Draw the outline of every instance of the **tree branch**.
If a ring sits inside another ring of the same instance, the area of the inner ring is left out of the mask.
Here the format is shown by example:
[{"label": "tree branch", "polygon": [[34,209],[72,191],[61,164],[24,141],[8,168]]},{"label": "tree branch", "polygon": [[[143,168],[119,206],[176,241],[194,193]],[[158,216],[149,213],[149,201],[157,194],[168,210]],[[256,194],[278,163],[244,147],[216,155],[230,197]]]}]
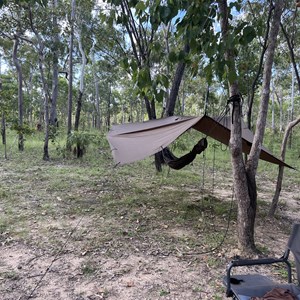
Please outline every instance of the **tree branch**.
[{"label": "tree branch", "polygon": [[272,12],[274,9],[274,7],[271,2],[269,9],[268,17],[267,22],[267,26],[264,38],[264,42],[262,46],[262,52],[260,58],[259,65],[255,78],[252,83],[251,88],[251,95],[249,100],[247,118],[248,128],[251,129],[251,122],[252,110],[254,99],[255,91],[257,84],[258,80],[262,70],[265,53],[267,49],[268,38],[270,29],[270,21],[272,16]]}]

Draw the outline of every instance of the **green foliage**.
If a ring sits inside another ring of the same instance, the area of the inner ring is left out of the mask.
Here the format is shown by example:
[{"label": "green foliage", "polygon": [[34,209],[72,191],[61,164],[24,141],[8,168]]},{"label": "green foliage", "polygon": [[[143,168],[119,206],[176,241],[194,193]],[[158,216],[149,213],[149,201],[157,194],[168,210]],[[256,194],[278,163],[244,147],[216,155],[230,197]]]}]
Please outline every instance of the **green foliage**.
[{"label": "green foliage", "polygon": [[81,269],[81,273],[82,271],[83,275],[90,276],[94,274],[97,270],[97,269],[93,263],[92,262],[89,262],[82,264]]},{"label": "green foliage", "polygon": [[[96,140],[96,135],[92,133],[83,131],[73,131],[68,135],[67,140],[67,149],[71,149],[74,148],[76,152],[78,157],[84,156],[83,155],[90,144],[95,142]],[[82,151],[83,152],[79,155],[78,156],[78,151]]]},{"label": "green foliage", "polygon": [[6,75],[2,74],[4,75],[0,75],[0,85],[1,83],[0,90],[0,108],[1,112],[5,112],[8,116],[12,116],[16,108],[17,98],[17,83],[14,78],[10,75]]},{"label": "green foliage", "polygon": [[55,143],[57,139],[59,136],[60,132],[57,127],[58,126],[53,125],[49,125],[49,140],[53,143]]},{"label": "green foliage", "polygon": [[35,131],[35,129],[30,127],[29,125],[25,123],[21,126],[18,124],[18,120],[15,119],[12,123],[11,127],[10,125],[11,130],[13,130],[17,132],[19,134],[30,135],[34,133]]},{"label": "green foliage", "polygon": [[164,297],[162,296],[166,296],[170,294],[170,291],[165,289],[161,289],[159,293],[159,296]]}]

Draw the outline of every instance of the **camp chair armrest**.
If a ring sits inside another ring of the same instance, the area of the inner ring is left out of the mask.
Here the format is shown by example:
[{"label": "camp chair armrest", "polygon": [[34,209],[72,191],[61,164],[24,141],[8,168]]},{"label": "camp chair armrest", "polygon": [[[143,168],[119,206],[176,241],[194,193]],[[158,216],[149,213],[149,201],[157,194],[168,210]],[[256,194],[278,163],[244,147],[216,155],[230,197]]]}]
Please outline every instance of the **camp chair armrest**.
[{"label": "camp chair armrest", "polygon": [[246,266],[261,265],[269,265],[277,263],[285,263],[286,265],[288,276],[288,283],[292,283],[291,269],[291,265],[289,261],[288,260],[288,253],[284,253],[286,254],[279,258],[270,258],[250,259],[244,259],[234,260],[229,263],[227,267],[226,284],[227,287],[226,292],[227,297],[228,297],[232,296],[231,285],[231,270],[236,267]]},{"label": "camp chair armrest", "polygon": [[279,257],[281,258],[268,258],[250,259],[244,259],[234,260],[228,265],[233,267],[244,266],[259,265],[270,264],[284,262],[287,260],[283,257]]}]

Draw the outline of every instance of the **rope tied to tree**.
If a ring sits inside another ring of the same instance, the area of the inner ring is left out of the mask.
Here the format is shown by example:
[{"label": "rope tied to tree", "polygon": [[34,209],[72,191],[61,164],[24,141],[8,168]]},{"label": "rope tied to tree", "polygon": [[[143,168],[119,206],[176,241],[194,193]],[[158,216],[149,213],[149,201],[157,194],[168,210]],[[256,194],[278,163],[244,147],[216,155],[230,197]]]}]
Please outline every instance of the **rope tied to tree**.
[{"label": "rope tied to tree", "polygon": [[240,115],[241,111],[241,103],[243,99],[241,95],[242,94],[238,94],[231,96],[227,102],[227,106],[229,106],[229,104],[232,104],[232,123],[233,125],[233,121],[235,110],[238,106],[239,112]]}]

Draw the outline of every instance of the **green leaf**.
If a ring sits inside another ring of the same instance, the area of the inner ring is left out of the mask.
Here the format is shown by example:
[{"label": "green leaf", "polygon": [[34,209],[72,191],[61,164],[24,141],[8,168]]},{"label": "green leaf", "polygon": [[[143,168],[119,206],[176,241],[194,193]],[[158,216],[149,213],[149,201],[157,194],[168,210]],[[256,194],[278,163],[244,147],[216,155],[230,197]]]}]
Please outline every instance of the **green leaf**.
[{"label": "green leaf", "polygon": [[161,103],[161,101],[162,103],[165,95],[165,92],[162,90],[160,90],[160,91],[156,93],[156,100]]},{"label": "green leaf", "polygon": [[169,60],[172,64],[173,63],[177,61],[177,56],[175,52],[173,51],[172,50],[169,54]]},{"label": "green leaf", "polygon": [[211,83],[212,81],[212,76],[213,78],[212,73],[212,66],[213,65],[209,64],[204,68],[204,73],[208,82]]},{"label": "green leaf", "polygon": [[234,81],[236,81],[237,77],[237,75],[235,71],[231,68],[228,73],[228,80],[231,85]]},{"label": "green leaf", "polygon": [[249,23],[244,21],[240,23],[234,30],[234,34],[236,35],[240,34],[240,33],[245,27],[245,26]]},{"label": "green leaf", "polygon": [[130,64],[130,66],[133,72],[136,72],[138,68],[138,66],[135,60],[132,60]]},{"label": "green leaf", "polygon": [[122,59],[120,63],[121,67],[122,67],[127,70],[129,66],[128,60],[126,57]]},{"label": "green leaf", "polygon": [[243,37],[242,35],[243,43],[244,45],[249,44],[256,36],[256,32],[253,26],[246,26],[243,30]]},{"label": "green leaf", "polygon": [[153,49],[157,52],[160,52],[161,50],[161,44],[158,42],[154,42],[152,48]]},{"label": "green leaf", "polygon": [[143,1],[138,2],[135,6],[135,9],[138,11],[145,11],[146,9],[146,7]]},{"label": "green leaf", "polygon": [[131,7],[135,7],[138,3],[138,1],[136,0],[130,0],[129,3],[130,8]]},{"label": "green leaf", "polygon": [[169,79],[166,75],[162,74],[160,76],[160,81],[163,86],[167,88],[169,87]]},{"label": "green leaf", "polygon": [[237,1],[235,2],[231,2],[229,6],[231,8],[235,7],[238,12],[241,10],[241,4]]},{"label": "green leaf", "polygon": [[146,92],[151,84],[151,81],[149,68],[145,68],[141,70],[140,70],[137,76],[137,84],[139,88]]},{"label": "green leaf", "polygon": [[193,77],[197,76],[198,74],[199,67],[198,63],[194,62],[191,66],[191,72]]},{"label": "green leaf", "polygon": [[212,58],[215,54],[215,48],[213,44],[208,44],[206,45],[205,54],[206,54],[208,58]]},{"label": "green leaf", "polygon": [[186,55],[185,51],[181,50],[178,55],[178,60],[180,61],[184,61],[184,60],[186,56]]},{"label": "green leaf", "polygon": [[160,19],[166,24],[168,23],[170,19],[171,11],[169,7],[161,6],[160,8],[159,6]]}]

